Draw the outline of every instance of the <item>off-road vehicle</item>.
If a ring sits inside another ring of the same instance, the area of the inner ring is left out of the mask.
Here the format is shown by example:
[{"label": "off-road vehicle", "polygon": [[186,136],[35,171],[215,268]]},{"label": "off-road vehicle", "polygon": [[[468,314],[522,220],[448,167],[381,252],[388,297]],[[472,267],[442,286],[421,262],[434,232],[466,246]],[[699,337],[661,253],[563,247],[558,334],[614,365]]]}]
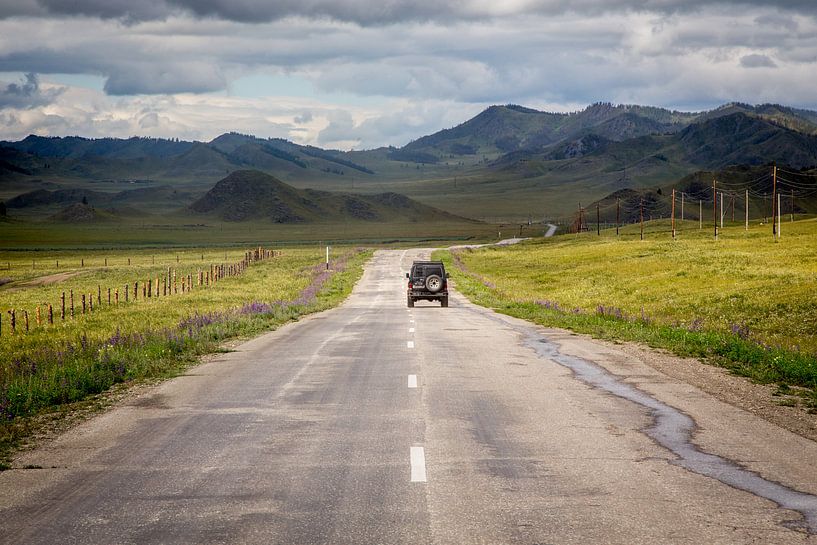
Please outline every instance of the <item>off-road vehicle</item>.
[{"label": "off-road vehicle", "polygon": [[440,301],[442,307],[448,307],[448,291],[447,280],[449,276],[445,271],[443,263],[438,261],[414,261],[410,272],[405,274],[408,280],[407,293],[407,307],[413,307],[416,300]]}]

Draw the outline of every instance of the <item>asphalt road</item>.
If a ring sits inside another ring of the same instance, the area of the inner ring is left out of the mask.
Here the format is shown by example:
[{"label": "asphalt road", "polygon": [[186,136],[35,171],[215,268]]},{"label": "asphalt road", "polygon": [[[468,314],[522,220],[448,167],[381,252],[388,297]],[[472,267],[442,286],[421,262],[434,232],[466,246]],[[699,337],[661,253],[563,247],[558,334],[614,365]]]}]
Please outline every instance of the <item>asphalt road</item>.
[{"label": "asphalt road", "polygon": [[403,274],[414,259],[427,251],[379,251],[351,298],[341,307],[252,340],[73,430],[55,442],[20,458],[17,469],[0,473],[0,543],[99,543],[415,544],[758,543],[817,543],[817,460],[817,445],[665,376],[610,346],[560,331],[547,330],[476,307],[454,294],[448,309],[424,301],[406,309]]}]

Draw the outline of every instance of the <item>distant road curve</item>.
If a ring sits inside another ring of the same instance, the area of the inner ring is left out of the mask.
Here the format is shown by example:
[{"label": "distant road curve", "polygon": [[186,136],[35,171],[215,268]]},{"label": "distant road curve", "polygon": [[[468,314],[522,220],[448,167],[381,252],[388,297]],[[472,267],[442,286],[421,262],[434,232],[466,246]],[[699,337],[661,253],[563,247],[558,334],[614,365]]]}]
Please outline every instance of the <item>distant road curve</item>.
[{"label": "distant road curve", "polygon": [[[498,246],[505,246],[517,244],[526,240],[530,240],[530,237],[524,237],[520,238],[516,237],[514,238],[504,239],[494,243],[487,244],[461,245],[452,246],[448,249],[454,250],[465,249],[475,249],[493,245]],[[548,229],[543,236],[546,238],[554,236],[558,226],[548,223]]]}]

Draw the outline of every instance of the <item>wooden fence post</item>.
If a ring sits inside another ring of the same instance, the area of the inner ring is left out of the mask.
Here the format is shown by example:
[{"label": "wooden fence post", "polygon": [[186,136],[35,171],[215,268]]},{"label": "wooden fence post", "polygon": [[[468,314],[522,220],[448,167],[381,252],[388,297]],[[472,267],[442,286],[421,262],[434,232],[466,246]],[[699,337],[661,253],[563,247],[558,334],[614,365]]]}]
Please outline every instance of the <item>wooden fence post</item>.
[{"label": "wooden fence post", "polygon": [[65,319],[66,312],[65,299],[65,293],[63,290],[61,297],[61,320],[64,321]]},{"label": "wooden fence post", "polygon": [[97,301],[98,305],[100,305],[102,304],[101,293],[101,285],[98,285]]},{"label": "wooden fence post", "polygon": [[109,286],[107,289],[107,304],[110,305],[111,305],[111,289]]},{"label": "wooden fence post", "polygon": [[83,293],[81,297],[82,305],[82,314],[84,315],[86,312],[86,295],[84,294]]},{"label": "wooden fence post", "polygon": [[75,315],[74,306],[74,297],[73,290],[69,290],[70,296],[70,314],[72,319],[73,319]]},{"label": "wooden fence post", "polygon": [[13,336],[16,332],[16,310],[12,309],[8,311],[10,315],[10,320],[11,332]]},{"label": "wooden fence post", "polygon": [[24,310],[24,318],[25,330],[27,334],[29,331],[29,317],[28,312]]},{"label": "wooden fence post", "polygon": [[115,303],[118,307],[119,303],[119,291],[117,287],[115,290]]},{"label": "wooden fence post", "polygon": [[53,308],[51,304],[49,302],[48,307],[48,319],[49,325],[53,325],[54,321],[53,316]]},{"label": "wooden fence post", "polygon": [[41,312],[39,304],[36,308],[36,312],[35,317],[37,326],[40,327],[41,325]]},{"label": "wooden fence post", "polygon": [[124,286],[125,302],[129,302],[129,293],[130,293],[128,284],[127,284]]}]

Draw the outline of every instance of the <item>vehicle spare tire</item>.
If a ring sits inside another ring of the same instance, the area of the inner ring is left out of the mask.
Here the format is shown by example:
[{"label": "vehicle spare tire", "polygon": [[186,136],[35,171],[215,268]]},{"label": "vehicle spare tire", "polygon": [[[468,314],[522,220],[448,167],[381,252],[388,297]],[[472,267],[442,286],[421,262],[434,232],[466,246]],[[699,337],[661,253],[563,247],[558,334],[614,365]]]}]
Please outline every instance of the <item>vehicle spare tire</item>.
[{"label": "vehicle spare tire", "polygon": [[425,280],[425,285],[427,290],[432,293],[436,293],[442,290],[443,285],[443,281],[440,275],[429,275]]}]

